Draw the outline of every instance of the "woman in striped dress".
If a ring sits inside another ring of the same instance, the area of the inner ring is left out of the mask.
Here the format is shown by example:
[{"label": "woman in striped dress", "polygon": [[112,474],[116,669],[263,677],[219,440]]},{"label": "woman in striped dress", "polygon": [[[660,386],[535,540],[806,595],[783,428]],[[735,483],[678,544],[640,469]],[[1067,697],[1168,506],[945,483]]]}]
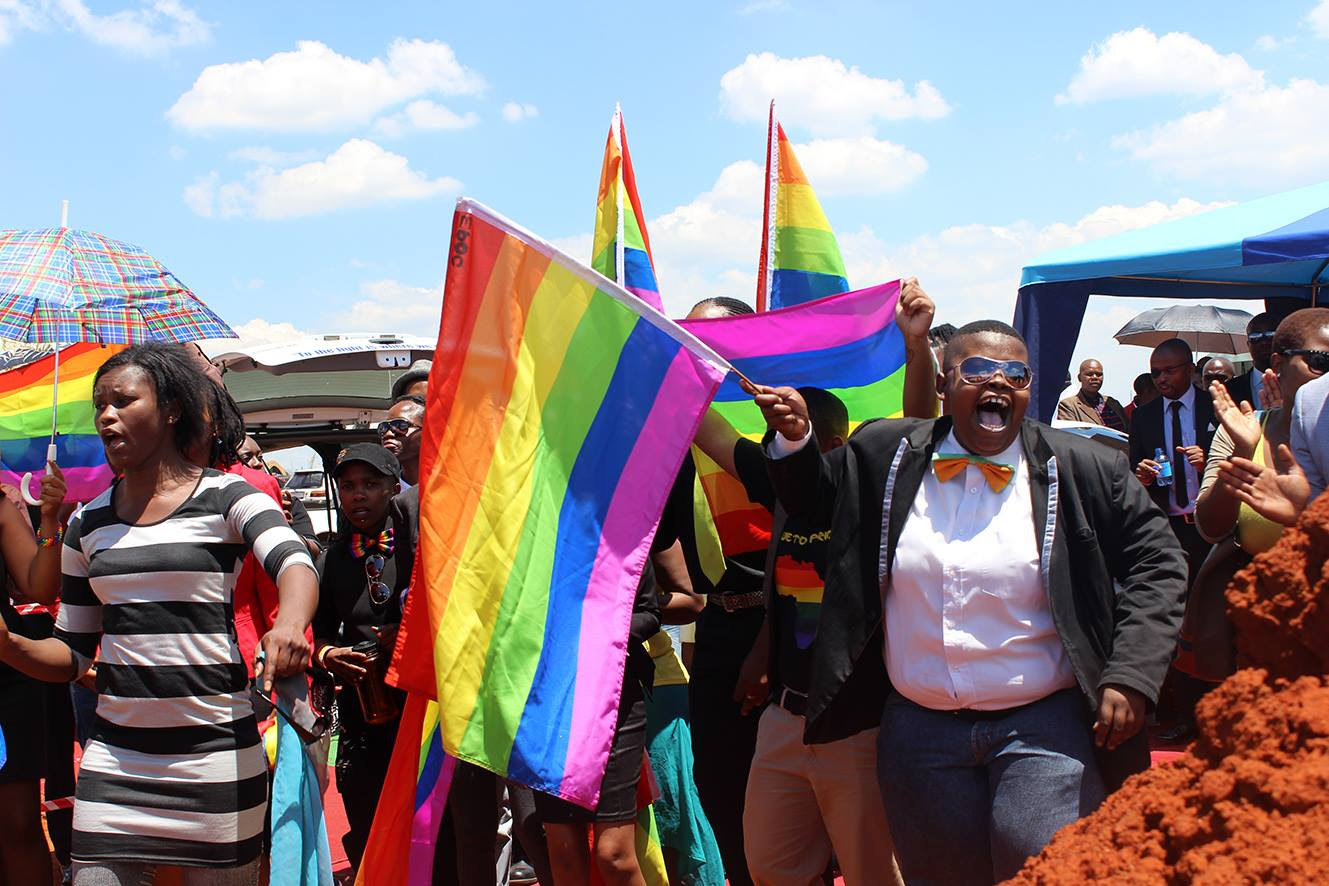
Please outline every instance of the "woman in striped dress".
[{"label": "woman in striped dress", "polygon": [[0,630],[0,660],[41,680],[68,681],[83,673],[99,650],[97,726],[83,756],[75,803],[73,847],[75,886],[135,886],[158,870],[178,868],[188,886],[247,886],[256,882],[266,802],[266,770],[247,683],[247,672],[236,645],[231,595],[242,559],[251,550],[278,584],[281,610],[261,645],[266,662],[259,677],[267,691],[275,678],[303,670],[310,654],[305,632],[317,603],[317,579],[307,551],[272,500],[238,478],[194,465],[184,455],[205,432],[205,379],[179,347],[149,344],[132,347],[108,360],[93,383],[96,420],[109,463],[121,478],[71,523],[64,542],[62,599],[55,638],[35,642]]}]

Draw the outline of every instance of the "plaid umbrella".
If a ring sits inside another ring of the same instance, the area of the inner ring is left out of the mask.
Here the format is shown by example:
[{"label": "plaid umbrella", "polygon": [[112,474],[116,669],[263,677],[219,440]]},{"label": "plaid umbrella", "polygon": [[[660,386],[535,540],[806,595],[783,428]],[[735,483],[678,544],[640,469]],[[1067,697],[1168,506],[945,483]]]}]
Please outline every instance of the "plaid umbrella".
[{"label": "plaid umbrella", "polygon": [[31,343],[41,342],[64,343],[83,341],[132,344],[148,340],[191,341],[208,338],[233,338],[236,334],[173,274],[140,248],[93,233],[61,227],[28,231],[0,230],[0,337]]},{"label": "plaid umbrella", "polygon": [[[63,227],[25,231],[0,229],[0,337],[27,343],[56,343],[53,386],[52,432],[47,461],[55,461],[58,415],[59,344],[84,341],[108,344],[132,344],[150,340],[186,342],[209,338],[233,338],[237,335],[189,290],[178,278],[139,247],[86,231]],[[23,476],[20,489],[30,505],[39,503],[28,489],[31,473]]]}]

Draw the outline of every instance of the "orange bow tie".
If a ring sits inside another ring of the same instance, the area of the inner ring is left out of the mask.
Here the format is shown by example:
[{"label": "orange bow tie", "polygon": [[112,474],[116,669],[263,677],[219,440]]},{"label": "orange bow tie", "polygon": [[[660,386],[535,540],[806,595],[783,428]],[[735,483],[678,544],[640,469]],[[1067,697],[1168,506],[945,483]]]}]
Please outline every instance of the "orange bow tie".
[{"label": "orange bow tie", "polygon": [[960,475],[969,464],[977,466],[985,477],[993,493],[1000,493],[1010,482],[1014,473],[1014,466],[996,463],[984,458],[969,454],[934,453],[932,459],[933,468],[939,480],[946,482]]}]

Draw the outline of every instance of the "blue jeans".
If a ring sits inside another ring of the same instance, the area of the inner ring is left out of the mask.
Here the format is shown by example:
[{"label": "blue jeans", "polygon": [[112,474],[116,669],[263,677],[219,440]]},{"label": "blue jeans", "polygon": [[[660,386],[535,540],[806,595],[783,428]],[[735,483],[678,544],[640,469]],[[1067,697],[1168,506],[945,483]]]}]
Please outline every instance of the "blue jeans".
[{"label": "blue jeans", "polygon": [[885,705],[878,745],[878,776],[902,876],[909,886],[991,884],[1012,877],[1029,857],[1039,852],[1060,828],[1094,811],[1106,796],[1094,757],[1089,713],[1078,690],[1064,690],[998,719],[972,722],[950,713],[923,708],[894,693]]}]

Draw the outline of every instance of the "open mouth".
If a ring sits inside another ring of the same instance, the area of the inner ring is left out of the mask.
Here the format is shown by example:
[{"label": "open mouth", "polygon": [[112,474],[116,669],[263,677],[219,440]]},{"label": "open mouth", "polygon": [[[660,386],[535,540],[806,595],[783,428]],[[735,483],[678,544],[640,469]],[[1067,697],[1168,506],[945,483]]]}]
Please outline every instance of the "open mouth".
[{"label": "open mouth", "polygon": [[1008,426],[1011,413],[1011,404],[1008,398],[997,395],[985,395],[979,401],[976,407],[976,416],[979,426],[986,431],[997,432],[1005,430]]},{"label": "open mouth", "polygon": [[99,434],[105,450],[110,451],[114,448],[118,448],[124,445],[125,441],[119,433],[111,431],[104,431]]}]

